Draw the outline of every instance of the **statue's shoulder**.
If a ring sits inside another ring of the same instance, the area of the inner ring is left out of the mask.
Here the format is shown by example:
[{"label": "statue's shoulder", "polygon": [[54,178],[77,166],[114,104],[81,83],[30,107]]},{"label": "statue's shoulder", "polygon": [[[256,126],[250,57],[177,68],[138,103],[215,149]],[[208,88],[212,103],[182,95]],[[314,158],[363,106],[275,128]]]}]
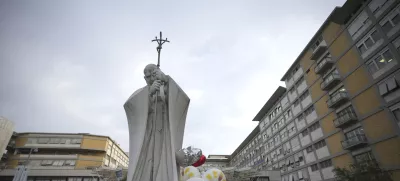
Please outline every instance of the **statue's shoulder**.
[{"label": "statue's shoulder", "polygon": [[126,102],[130,102],[128,101],[130,100],[135,96],[141,92],[145,90],[147,90],[148,86],[145,86],[137,90],[130,96]]},{"label": "statue's shoulder", "polygon": [[174,90],[178,92],[178,93],[182,95],[188,99],[190,98],[187,95],[179,85],[168,75],[167,75],[169,87],[169,91],[174,91]]}]

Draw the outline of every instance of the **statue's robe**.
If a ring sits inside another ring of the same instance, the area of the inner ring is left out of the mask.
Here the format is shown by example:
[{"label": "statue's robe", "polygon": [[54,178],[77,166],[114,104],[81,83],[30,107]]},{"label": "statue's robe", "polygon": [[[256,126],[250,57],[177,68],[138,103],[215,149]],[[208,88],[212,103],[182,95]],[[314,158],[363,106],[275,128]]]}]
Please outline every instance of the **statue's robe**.
[{"label": "statue's robe", "polygon": [[[128,99],[124,105],[128,121],[129,131],[129,141],[130,145],[129,152],[129,164],[127,181],[151,181],[152,160],[154,156],[153,181],[179,181],[179,167],[176,162],[175,153],[182,148],[186,117],[190,99],[176,83],[173,79],[168,76],[168,82],[165,86],[167,91],[165,95],[167,101],[162,101],[161,97],[157,97],[157,104],[155,105],[154,98],[149,97],[149,86],[139,89]],[[156,128],[154,132],[153,125]],[[154,111],[156,105],[158,107]]]}]

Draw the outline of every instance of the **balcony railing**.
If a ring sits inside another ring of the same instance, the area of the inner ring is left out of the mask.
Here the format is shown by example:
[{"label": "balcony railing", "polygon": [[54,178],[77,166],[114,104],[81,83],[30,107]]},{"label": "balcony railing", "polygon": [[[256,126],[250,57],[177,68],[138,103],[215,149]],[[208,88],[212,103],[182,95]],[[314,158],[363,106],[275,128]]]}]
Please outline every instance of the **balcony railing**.
[{"label": "balcony railing", "polygon": [[343,149],[351,149],[364,145],[368,143],[367,139],[364,134],[359,134],[357,135],[341,142],[342,144]]},{"label": "balcony railing", "polygon": [[322,41],[313,51],[313,53],[311,57],[311,60],[317,60],[327,49],[327,45],[325,41]]},{"label": "balcony railing", "polygon": [[337,93],[333,96],[327,100],[327,104],[329,108],[335,108],[341,105],[348,100],[348,96],[347,92],[340,92],[338,93]]},{"label": "balcony railing", "polygon": [[326,91],[327,90],[328,90],[337,85],[338,82],[340,82],[340,75],[336,73],[334,73],[329,75],[323,80],[323,82],[321,84],[321,89]]},{"label": "balcony railing", "polygon": [[315,73],[319,74],[319,73],[323,72],[328,69],[332,66],[334,62],[333,62],[332,58],[328,57],[326,58],[324,58],[321,62],[320,61],[314,69]]},{"label": "balcony railing", "polygon": [[356,114],[352,112],[349,112],[333,120],[334,124],[336,128],[340,128],[352,122],[357,120],[357,118]]}]

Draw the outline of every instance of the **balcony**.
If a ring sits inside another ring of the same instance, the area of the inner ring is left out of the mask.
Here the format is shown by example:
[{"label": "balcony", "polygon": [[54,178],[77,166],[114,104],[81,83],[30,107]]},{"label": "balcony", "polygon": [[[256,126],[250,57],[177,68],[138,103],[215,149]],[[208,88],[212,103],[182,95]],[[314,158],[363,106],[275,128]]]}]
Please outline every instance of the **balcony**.
[{"label": "balcony", "polygon": [[351,112],[349,112],[333,120],[334,124],[336,128],[341,128],[355,121],[357,121],[357,117],[355,113]]},{"label": "balcony", "polygon": [[323,82],[321,84],[321,89],[326,91],[332,88],[337,85],[340,81],[340,75],[336,73],[334,73],[329,75],[323,80]]},{"label": "balcony", "polygon": [[341,142],[342,144],[343,149],[349,150],[347,149],[352,149],[362,146],[366,144],[368,144],[367,138],[366,138],[364,134],[359,134],[355,136]]},{"label": "balcony", "polygon": [[314,69],[315,73],[319,74],[320,73],[325,71],[331,67],[332,67],[332,66],[334,63],[331,57],[327,58],[329,57],[325,58],[320,62],[317,65]]},{"label": "balcony", "polygon": [[337,93],[327,100],[327,104],[329,108],[336,108],[338,107],[347,101],[348,101],[349,98],[347,92],[339,92]]},{"label": "balcony", "polygon": [[313,53],[311,57],[311,60],[317,60],[327,49],[327,45],[325,41],[323,39],[320,44],[316,47],[314,48]]}]

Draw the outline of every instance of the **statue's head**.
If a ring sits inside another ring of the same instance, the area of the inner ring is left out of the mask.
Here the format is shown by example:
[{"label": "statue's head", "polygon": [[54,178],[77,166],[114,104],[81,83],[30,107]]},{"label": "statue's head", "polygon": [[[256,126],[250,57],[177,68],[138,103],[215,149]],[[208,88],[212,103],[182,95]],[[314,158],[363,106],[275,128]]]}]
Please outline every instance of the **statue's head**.
[{"label": "statue's head", "polygon": [[166,79],[165,74],[161,71],[159,67],[158,67],[154,64],[149,64],[145,67],[144,72],[144,77],[146,81],[147,85],[151,85],[155,80],[159,80],[166,81]]}]

